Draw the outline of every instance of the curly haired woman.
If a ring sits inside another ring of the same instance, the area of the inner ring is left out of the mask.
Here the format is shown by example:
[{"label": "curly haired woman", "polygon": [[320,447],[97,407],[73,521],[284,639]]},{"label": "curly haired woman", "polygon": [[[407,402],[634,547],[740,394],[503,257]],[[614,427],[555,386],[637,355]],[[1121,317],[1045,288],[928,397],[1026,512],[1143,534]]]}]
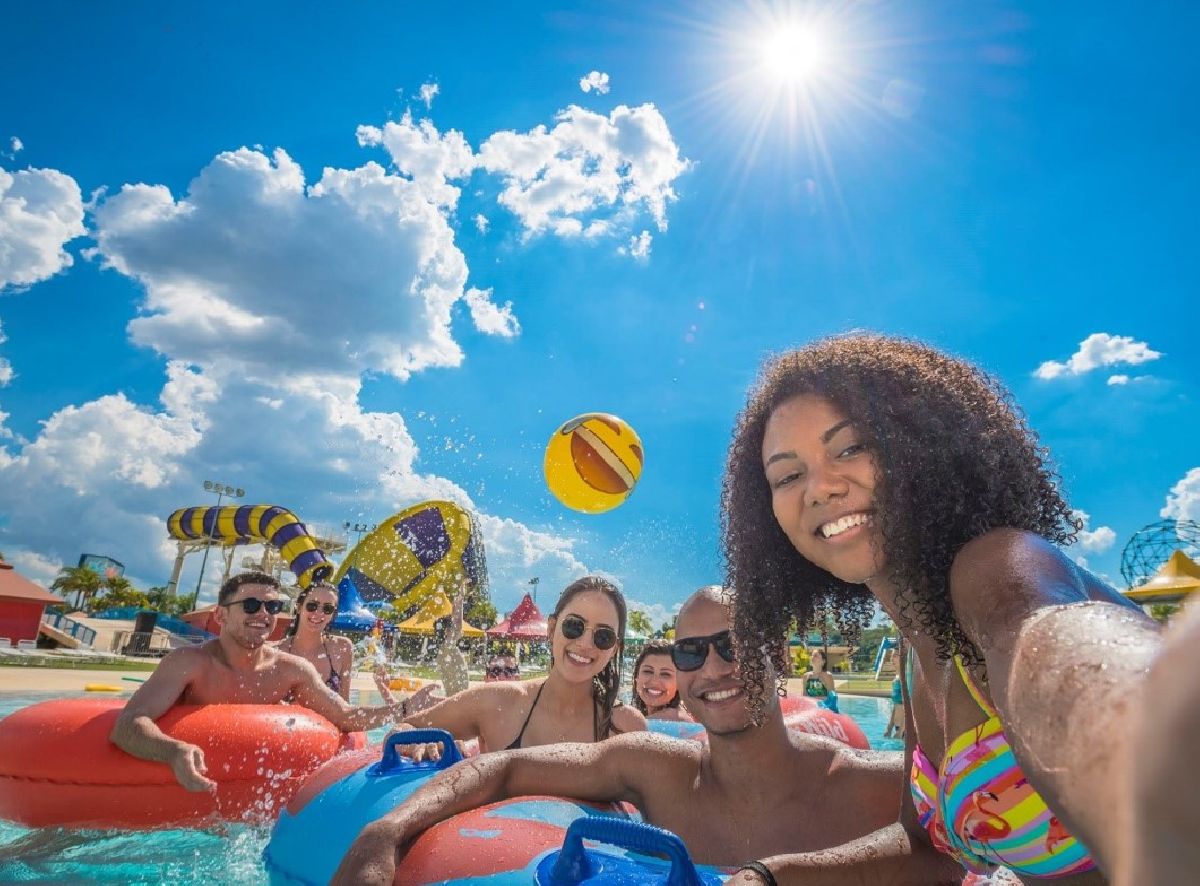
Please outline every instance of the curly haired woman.
[{"label": "curly haired woman", "polygon": [[1125,881],[1134,852],[1145,875],[1145,848],[1130,850],[1137,765],[1129,736],[1140,724],[1136,698],[1161,642],[1156,623],[1061,552],[1080,529],[1041,447],[1001,384],[977,368],[919,343],[878,335],[858,334],[823,340],[768,362],[736,424],[722,491],[722,526],[728,585],[739,588],[734,628],[748,701],[756,718],[769,691],[763,649],[784,675],[789,622],[821,625],[832,611],[845,634],[867,623],[877,603],[900,627],[908,653],[906,753],[911,775],[897,824],[837,851],[770,858],[746,867],[734,883],[885,884],[958,883],[965,875],[1007,867],[1025,883],[1087,884]]}]

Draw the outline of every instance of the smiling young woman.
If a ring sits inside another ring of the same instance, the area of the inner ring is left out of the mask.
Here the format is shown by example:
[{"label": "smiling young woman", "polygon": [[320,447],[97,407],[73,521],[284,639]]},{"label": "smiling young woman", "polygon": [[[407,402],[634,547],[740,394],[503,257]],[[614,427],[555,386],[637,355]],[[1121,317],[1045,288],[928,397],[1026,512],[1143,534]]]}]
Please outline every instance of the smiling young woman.
[{"label": "smiling young woman", "polygon": [[353,647],[349,639],[341,636],[330,636],[327,631],[338,609],[338,592],[332,585],[317,583],[304,590],[297,596],[294,617],[285,637],[279,644],[280,651],[294,654],[311,662],[317,669],[326,685],[344,699],[349,700],[351,679],[353,671]]},{"label": "smiling young woman", "polygon": [[[1096,866],[1112,871],[1123,864],[1121,824],[1137,800],[1129,776],[1129,734],[1138,721],[1137,699],[1159,646],[1159,627],[1128,601],[1062,554],[1080,528],[1036,439],[1000,384],[974,366],[919,343],[877,335],[852,335],[816,342],[768,362],[737,423],[722,492],[723,543],[730,586],[738,587],[734,629],[751,709],[758,716],[768,691],[762,649],[785,674],[789,623],[820,624],[831,611],[850,636],[871,618],[876,602],[897,624],[908,648],[906,751],[912,784],[902,799],[900,823],[840,852],[836,861],[797,854],[765,860],[770,872],[805,876],[805,883],[928,883],[948,856],[973,872],[1007,864],[1026,884],[1052,879],[1078,884],[1104,882]],[[762,872],[745,871],[738,883],[764,883]],[[1110,650],[1119,644],[1122,661],[1113,662]]]},{"label": "smiling young woman", "polygon": [[599,741],[613,734],[646,729],[645,719],[639,711],[618,702],[626,624],[625,600],[619,589],[602,578],[588,576],[565,588],[548,620],[551,655],[551,670],[544,680],[492,682],[472,687],[404,720],[408,727],[445,729],[461,741],[478,737],[481,751],[521,748],[566,741],[583,742]]}]

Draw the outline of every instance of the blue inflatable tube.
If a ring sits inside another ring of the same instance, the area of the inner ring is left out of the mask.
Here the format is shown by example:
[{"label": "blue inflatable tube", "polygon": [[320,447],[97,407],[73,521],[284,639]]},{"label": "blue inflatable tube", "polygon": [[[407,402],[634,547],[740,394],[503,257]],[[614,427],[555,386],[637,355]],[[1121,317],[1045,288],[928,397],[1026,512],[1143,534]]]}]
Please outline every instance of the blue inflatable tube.
[{"label": "blue inflatable tube", "polygon": [[[391,734],[385,743],[381,759],[372,765],[365,765],[331,784],[299,809],[294,804],[282,813],[273,830],[270,841],[264,852],[264,863],[273,884],[309,884],[323,886],[331,880],[342,858],[365,826],[393,809],[435,774],[459,762],[462,758],[450,734],[441,730],[407,730]],[[415,762],[398,754],[399,745],[441,743],[443,753],[438,761]],[[324,768],[313,775],[313,779],[321,779]]]}]

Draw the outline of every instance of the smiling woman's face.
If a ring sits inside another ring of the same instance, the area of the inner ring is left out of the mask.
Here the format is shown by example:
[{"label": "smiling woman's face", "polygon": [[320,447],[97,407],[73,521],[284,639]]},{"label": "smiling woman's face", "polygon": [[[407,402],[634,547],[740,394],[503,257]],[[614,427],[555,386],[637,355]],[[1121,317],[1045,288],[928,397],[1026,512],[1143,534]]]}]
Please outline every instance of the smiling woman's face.
[{"label": "smiling woman's face", "polygon": [[765,429],[762,452],[765,481],[769,484],[774,517],[797,551],[815,565],[848,583],[863,583],[879,572],[883,564],[873,517],[876,464],[855,426],[826,399],[804,394],[785,401],[772,412]]},{"label": "smiling woman's face", "polygon": [[663,707],[677,695],[676,670],[669,654],[651,654],[644,658],[635,675],[635,690],[647,708],[652,710]]},{"label": "smiling woman's face", "polygon": [[[573,682],[588,682],[601,671],[617,653],[617,644],[606,650],[599,649],[595,643],[595,630],[606,629],[617,634],[619,617],[616,606],[606,594],[600,591],[583,591],[575,595],[566,603],[558,617],[553,620],[552,639],[552,649],[555,669],[564,677]],[[563,633],[564,622],[572,619],[581,619],[585,628],[579,637],[570,640]]]},{"label": "smiling woman's face", "polygon": [[[301,625],[318,632],[323,631],[336,614],[338,599],[336,592],[329,587],[317,585],[311,588],[307,594],[304,601],[299,607],[299,613]],[[316,611],[309,611],[310,606],[315,603]]]}]

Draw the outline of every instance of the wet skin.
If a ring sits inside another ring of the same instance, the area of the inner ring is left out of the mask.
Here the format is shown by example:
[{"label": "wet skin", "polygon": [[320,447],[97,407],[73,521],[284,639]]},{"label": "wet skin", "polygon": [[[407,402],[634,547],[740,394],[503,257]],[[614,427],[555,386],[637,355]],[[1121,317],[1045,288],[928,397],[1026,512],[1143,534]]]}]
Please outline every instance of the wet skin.
[{"label": "wet skin", "polygon": [[[624,800],[638,806],[647,822],[676,831],[699,863],[733,866],[752,858],[799,847],[814,849],[850,840],[894,820],[894,799],[902,783],[899,754],[857,751],[820,737],[786,731],[777,702],[771,705],[763,727],[752,726],[737,668],[711,652],[702,668],[677,675],[683,702],[709,732],[708,745],[641,733],[619,736],[597,744],[569,744],[488,755],[462,763],[424,787],[398,809],[364,831],[339,869],[337,883],[392,883],[397,850],[421,830],[453,814],[506,797],[533,794],[566,795],[599,802]],[[709,598],[695,598],[679,612],[676,636],[703,636],[730,628],[729,609]]]},{"label": "wet skin", "polygon": [[[308,591],[303,604],[298,605],[299,625],[295,635],[284,639],[278,644],[280,650],[304,658],[315,666],[326,684],[334,671],[340,675],[340,693],[344,700],[349,700],[353,661],[353,646],[348,638],[340,636],[329,636],[324,633],[330,621],[335,617],[338,600],[337,592],[327,586],[314,586]],[[313,602],[319,607],[313,612],[308,611],[307,606]],[[325,607],[333,607],[332,611],[327,613]]]},{"label": "wet skin", "polygon": [[[523,748],[563,741],[590,742],[594,740],[592,681],[616,655],[617,646],[602,651],[594,645],[594,629],[605,627],[617,631],[618,613],[611,599],[600,591],[585,591],[570,598],[559,618],[549,620],[553,666],[546,680],[532,681],[493,682],[471,688],[406,719],[406,726],[445,729],[461,741],[478,737],[482,752],[505,749],[519,733],[541,686],[545,686],[522,737]],[[614,708],[613,725],[620,732],[645,730],[644,717],[629,706]],[[562,634],[561,621],[573,616],[583,620],[585,628],[581,636],[570,640]]]},{"label": "wet skin", "polygon": [[[986,669],[976,677],[1000,713],[1009,739],[1029,780],[1093,850],[1112,829],[1112,815],[1104,816],[1106,805],[1069,773],[1112,770],[1119,751],[1110,733],[1098,741],[1062,729],[1063,712],[1082,700],[1080,715],[1094,722],[1120,708],[1117,686],[1136,677],[1137,667],[1090,669],[1089,654],[1122,634],[1142,653],[1155,642],[1156,628],[1110,588],[1068,560],[1057,548],[1032,533],[997,528],[967,543],[957,556],[950,572],[951,604],[966,634],[984,654]],[[872,518],[878,465],[853,424],[825,399],[801,395],[784,402],[770,415],[763,438],[762,458],[775,518],[799,555],[844,581],[866,584],[915,652],[914,689],[908,705],[906,764],[910,764],[913,742],[918,742],[936,768],[949,742],[987,719],[958,676],[953,662],[940,659],[929,633],[907,629],[894,586],[888,578],[881,540]],[[914,843],[929,843],[918,825],[906,787],[902,799],[902,820]],[[1098,873],[1053,880],[1060,886],[1106,882]],[[1056,627],[1039,641],[1032,641],[1031,626],[1045,615]],[[1091,674],[1064,694],[1061,675],[1082,670]],[[748,874],[743,882],[760,882]],[[1045,882],[1026,877],[1025,883]]]},{"label": "wet skin", "polygon": [[220,636],[200,646],[176,650],[165,657],[147,681],[132,696],[121,713],[110,737],[114,744],[136,757],[167,763],[185,789],[196,791],[213,790],[216,784],[206,777],[203,752],[196,746],[168,738],[153,722],[176,704],[274,704],[289,698],[319,714],[344,731],[358,731],[384,725],[399,715],[400,705],[386,705],[372,708],[352,707],[325,685],[314,665],[302,658],[279,651],[265,642],[275,622],[264,606],[249,615],[239,603],[244,599],[287,600],[281,592],[268,585],[242,585],[227,604],[216,609]]}]

